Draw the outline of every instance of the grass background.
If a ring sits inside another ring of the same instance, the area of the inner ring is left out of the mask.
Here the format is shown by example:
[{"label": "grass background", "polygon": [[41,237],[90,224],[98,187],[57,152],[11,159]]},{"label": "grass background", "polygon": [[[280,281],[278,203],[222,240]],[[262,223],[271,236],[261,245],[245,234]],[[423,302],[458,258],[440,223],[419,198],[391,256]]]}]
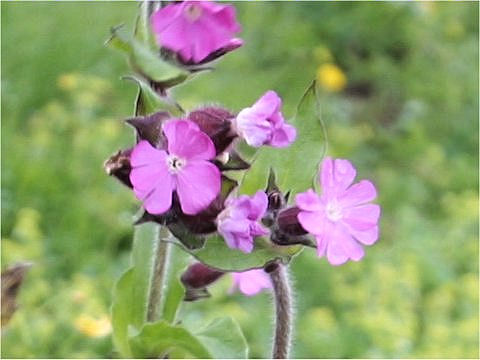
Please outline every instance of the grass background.
[{"label": "grass background", "polygon": [[[246,45],[220,62],[215,70],[175,90],[176,99],[188,110],[205,103],[219,103],[237,112],[271,88],[283,95],[285,114],[291,116],[302,92],[323,64],[334,64],[346,75],[347,84],[336,92],[325,84],[322,93],[322,114],[329,136],[329,154],[352,160],[361,177],[373,179],[379,190],[379,202],[382,206],[381,237],[377,244],[367,250],[365,260],[333,268],[307,250],[292,264],[294,286],[297,290],[294,356],[299,358],[346,357],[381,357],[478,358],[478,2],[442,3],[289,3],[236,3]],[[132,237],[132,217],[139,205],[131,193],[103,173],[102,162],[113,152],[132,143],[132,132],[120,121],[132,113],[135,86],[118,78],[129,70],[122,56],[102,46],[111,26],[123,23],[131,27],[137,7],[136,3],[64,2],[2,2],[2,135],[2,268],[24,260],[34,262],[18,298],[20,307],[2,336],[2,357],[115,357],[107,327],[112,285],[126,266]],[[249,298],[228,294],[230,279],[226,278],[212,288],[213,298],[182,307],[185,314],[200,319],[227,313],[238,319],[251,346],[250,357],[269,357],[271,323],[269,294]]]}]

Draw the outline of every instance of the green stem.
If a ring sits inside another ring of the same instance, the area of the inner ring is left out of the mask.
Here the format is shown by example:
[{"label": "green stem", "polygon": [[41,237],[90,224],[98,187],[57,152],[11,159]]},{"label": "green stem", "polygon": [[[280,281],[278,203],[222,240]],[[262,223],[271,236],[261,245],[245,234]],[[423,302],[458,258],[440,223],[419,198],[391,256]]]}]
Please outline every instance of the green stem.
[{"label": "green stem", "polygon": [[171,244],[163,240],[165,230],[167,229],[160,228],[157,238],[153,266],[153,273],[151,279],[147,310],[147,322],[153,322],[158,320],[164,300],[163,295],[167,277],[169,261],[170,249]]}]

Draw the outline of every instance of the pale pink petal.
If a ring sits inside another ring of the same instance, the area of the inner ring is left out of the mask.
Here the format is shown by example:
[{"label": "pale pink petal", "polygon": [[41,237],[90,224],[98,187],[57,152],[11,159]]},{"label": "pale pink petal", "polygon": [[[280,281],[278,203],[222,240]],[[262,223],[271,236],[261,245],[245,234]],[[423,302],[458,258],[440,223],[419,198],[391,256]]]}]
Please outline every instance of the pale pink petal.
[{"label": "pale pink petal", "polygon": [[367,230],[376,225],[377,225],[380,214],[380,206],[376,204],[365,204],[367,205],[362,205],[345,209],[343,211],[343,217],[342,222],[346,224],[349,227],[354,229],[358,231],[362,231]]},{"label": "pale pink petal", "polygon": [[341,245],[339,241],[331,240],[328,243],[327,247],[326,254],[328,261],[331,265],[337,266],[342,264],[348,261],[348,257],[345,252],[344,248]]},{"label": "pale pink petal", "polygon": [[259,220],[263,215],[267,209],[268,205],[268,198],[265,192],[260,190],[254,194],[250,201],[250,210],[248,215],[248,219],[253,220]]},{"label": "pale pink petal", "polygon": [[209,162],[200,160],[202,161],[189,161],[186,165],[177,175],[177,190],[182,210],[186,214],[193,215],[205,209],[216,197],[219,194],[221,185],[221,177],[220,172],[216,166]]},{"label": "pale pink petal", "polygon": [[318,257],[322,257],[325,256],[328,243],[328,242],[324,234],[320,235],[317,235],[315,236],[317,244],[317,255]]},{"label": "pale pink petal", "polygon": [[258,294],[261,290],[273,288],[270,279],[263,269],[254,269],[243,272],[231,273],[234,281],[233,288],[238,288],[244,295],[251,296]]},{"label": "pale pink petal", "polygon": [[252,115],[261,118],[266,119],[270,117],[279,110],[282,104],[282,100],[275,91],[269,90],[251,107]]},{"label": "pale pink petal", "polygon": [[206,134],[199,130],[196,124],[188,120],[171,120],[163,125],[162,129],[168,141],[168,147],[169,153],[182,157],[188,160],[209,160],[215,157],[215,148],[213,142]]},{"label": "pale pink petal", "polygon": [[267,235],[270,233],[269,229],[257,222],[251,222],[250,225],[250,233],[252,237],[255,237]]},{"label": "pale pink petal", "polygon": [[297,216],[300,223],[303,228],[310,233],[317,235],[322,234],[325,230],[326,223],[327,221],[325,215],[323,211],[315,212],[305,212],[301,211]]},{"label": "pale pink petal", "polygon": [[242,136],[249,145],[255,147],[259,147],[266,143],[270,138],[272,130],[272,124],[265,119],[257,116],[252,112],[251,108],[245,108],[239,112],[235,121],[235,125],[240,136]]},{"label": "pale pink petal", "polygon": [[356,171],[352,164],[348,160],[340,159],[334,159],[327,157],[323,160],[320,180],[321,178],[322,195],[328,199],[340,194],[352,183],[356,175]]},{"label": "pale pink petal", "polygon": [[350,259],[358,262],[364,255],[363,247],[357,242],[353,238],[341,224],[330,224],[327,230],[326,237],[328,242],[327,249],[327,260],[333,265],[340,265]]},{"label": "pale pink petal", "polygon": [[338,192],[345,190],[349,186],[350,186],[355,178],[356,174],[356,170],[353,166],[350,161],[343,159],[334,159],[334,182]]},{"label": "pale pink petal", "polygon": [[288,124],[284,124],[279,128],[278,128],[273,131],[272,138],[269,143],[271,146],[280,148],[288,146],[295,141],[296,137],[296,128]]},{"label": "pale pink petal", "polygon": [[245,253],[250,253],[253,251],[254,245],[254,239],[250,237],[251,238],[246,238],[238,242],[237,248],[241,251]]},{"label": "pale pink petal", "polygon": [[378,240],[379,230],[378,226],[374,226],[366,230],[360,231],[356,230],[353,228],[349,227],[348,229],[350,233],[354,238],[360,242],[365,245],[371,245],[377,241]]},{"label": "pale pink petal", "polygon": [[320,174],[320,184],[322,189],[322,193],[325,194],[330,191],[334,186],[333,171],[333,159],[330,157],[325,157],[323,161],[322,162]]},{"label": "pale pink petal", "polygon": [[297,194],[295,198],[295,202],[298,207],[302,210],[309,211],[319,211],[323,209],[324,208],[323,204],[320,200],[320,198],[317,193],[316,193],[311,189],[310,189],[305,192]]},{"label": "pale pink petal", "polygon": [[231,219],[227,218],[227,219],[220,221],[218,225],[218,231],[225,241],[228,247],[234,249],[241,249],[245,252],[251,252],[253,249],[253,240],[250,235],[250,222],[246,220],[238,219]]},{"label": "pale pink petal", "polygon": [[371,201],[375,199],[377,195],[376,189],[372,182],[367,180],[363,180],[348,188],[342,195],[338,197],[338,201],[342,207],[349,207],[366,203]]}]

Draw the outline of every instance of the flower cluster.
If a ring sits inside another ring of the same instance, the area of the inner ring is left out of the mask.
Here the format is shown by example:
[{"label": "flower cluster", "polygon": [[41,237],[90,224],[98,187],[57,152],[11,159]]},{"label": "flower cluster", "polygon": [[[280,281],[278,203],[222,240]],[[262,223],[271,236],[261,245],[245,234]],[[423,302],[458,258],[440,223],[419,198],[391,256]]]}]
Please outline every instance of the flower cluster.
[{"label": "flower cluster", "polygon": [[[238,170],[247,171],[250,166],[240,155],[237,145],[242,141],[254,148],[265,146],[285,149],[298,138],[295,127],[287,123],[282,113],[282,100],[275,91],[268,90],[253,105],[241,109],[237,114],[217,106],[201,107],[187,114],[174,116],[167,112],[146,113],[127,120],[136,130],[136,144],[131,148],[120,151],[106,161],[105,170],[130,188],[143,205],[145,212],[140,221],[154,221],[165,225],[188,248],[192,237],[216,233],[222,237],[229,248],[246,253],[254,251],[257,239],[263,237],[274,246],[300,244],[316,247],[318,256],[325,256],[332,265],[340,265],[349,260],[358,261],[365,255],[362,245],[372,245],[378,238],[379,205],[369,203],[376,198],[376,187],[366,179],[352,185],[357,172],[349,160],[324,158],[319,176],[322,193],[319,195],[311,189],[295,195],[295,205],[288,207],[288,192],[285,196],[271,180],[265,190],[260,189],[252,196],[236,194],[237,182],[227,176],[226,171]],[[232,6],[203,1],[185,1],[172,3],[156,11],[150,18],[151,26],[162,55],[184,66],[199,65],[213,60],[243,45],[243,40],[234,37],[241,29]],[[187,301],[208,296],[207,286],[222,276],[222,272],[198,263],[189,267],[181,278],[187,290]],[[264,271],[259,269],[233,274],[235,287],[248,296],[271,287],[270,280]],[[166,97],[166,88],[157,91]]]}]

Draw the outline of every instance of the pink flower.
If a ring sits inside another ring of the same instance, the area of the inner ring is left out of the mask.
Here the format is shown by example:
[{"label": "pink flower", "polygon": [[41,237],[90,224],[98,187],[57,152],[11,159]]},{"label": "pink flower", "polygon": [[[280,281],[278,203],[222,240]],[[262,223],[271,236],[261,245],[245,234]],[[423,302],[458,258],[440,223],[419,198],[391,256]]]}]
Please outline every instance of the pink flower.
[{"label": "pink flower", "polygon": [[305,230],[315,235],[317,242],[317,254],[321,257],[325,255],[332,265],[340,265],[349,260],[359,261],[364,255],[363,245],[371,245],[378,240],[378,222],[380,214],[380,206],[376,204],[369,204],[377,195],[375,187],[369,180],[363,180],[355,184],[351,185],[356,175],[356,170],[348,160],[327,158],[323,161],[320,179],[323,194],[319,197],[311,188],[306,192],[298,194],[295,199],[297,205],[301,210],[298,215],[298,220]]},{"label": "pink flower", "polygon": [[282,100],[275,92],[270,90],[265,93],[253,106],[241,110],[234,122],[237,132],[250,146],[257,147],[264,145],[269,145],[275,147],[285,147],[290,145],[296,138],[296,129],[292,126],[286,123],[280,109],[282,105]]},{"label": "pink flower", "polygon": [[170,209],[172,202],[172,193],[176,190],[182,210],[185,214],[194,215],[207,207],[219,193],[221,184],[221,177],[219,169],[209,161],[215,157],[215,149],[211,140],[206,134],[199,130],[198,126],[191,121],[175,119],[163,124],[162,129],[168,143],[167,151],[153,148],[148,141],[142,140],[133,149],[130,160],[132,169],[130,175],[130,180],[133,186],[135,195],[142,201],[145,208],[150,214],[162,214]]},{"label": "pink flower", "polygon": [[216,4],[212,2],[202,1],[182,1],[184,2],[171,4],[164,7],[155,12],[151,17],[151,24],[159,45],[178,53],[184,62],[192,60],[195,64],[207,58],[213,52],[224,49],[231,50],[242,45],[242,41],[238,39],[234,39],[233,35],[241,30],[240,25],[236,21],[235,10],[233,6]]},{"label": "pink flower", "polygon": [[272,288],[271,280],[267,273],[262,269],[255,269],[242,272],[236,272],[232,273],[233,281],[233,285],[230,291],[232,292],[237,289],[245,295],[248,296],[252,296],[257,294],[264,289],[268,289]]},{"label": "pink flower", "polygon": [[253,197],[243,195],[237,198],[229,198],[226,203],[226,208],[217,216],[217,230],[224,238],[228,246],[233,249],[235,248],[249,254],[253,250],[254,244],[254,237],[266,235],[269,233],[269,230],[259,223],[266,211],[268,204],[268,199],[266,194],[262,191],[258,191]]}]

